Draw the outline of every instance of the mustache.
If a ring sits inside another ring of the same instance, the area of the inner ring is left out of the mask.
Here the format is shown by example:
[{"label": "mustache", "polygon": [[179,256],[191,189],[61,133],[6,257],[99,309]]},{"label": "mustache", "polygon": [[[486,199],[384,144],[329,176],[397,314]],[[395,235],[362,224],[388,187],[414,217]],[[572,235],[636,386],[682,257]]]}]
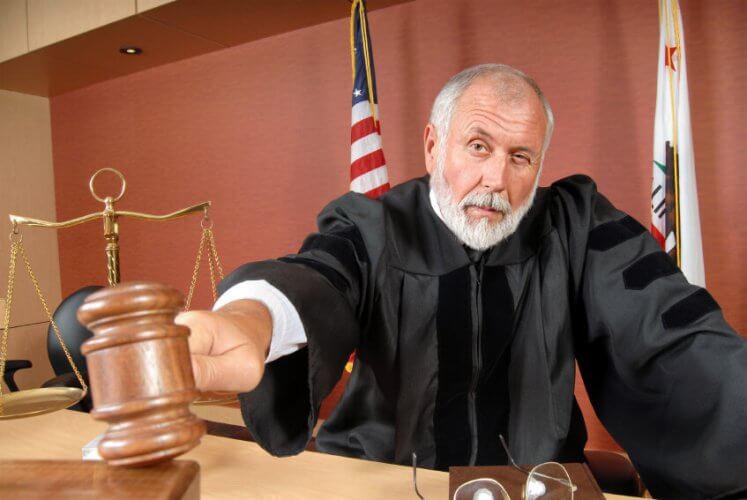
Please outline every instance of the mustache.
[{"label": "mustache", "polygon": [[482,208],[489,208],[501,212],[505,215],[512,213],[512,208],[509,202],[496,193],[470,193],[461,200],[458,208],[463,209],[469,206],[476,206]]}]

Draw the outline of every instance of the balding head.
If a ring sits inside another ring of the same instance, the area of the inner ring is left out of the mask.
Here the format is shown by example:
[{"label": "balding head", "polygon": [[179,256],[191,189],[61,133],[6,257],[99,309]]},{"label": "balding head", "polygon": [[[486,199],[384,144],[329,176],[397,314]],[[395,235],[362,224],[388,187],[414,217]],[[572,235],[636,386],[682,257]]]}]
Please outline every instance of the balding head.
[{"label": "balding head", "polygon": [[496,95],[503,104],[519,104],[526,99],[535,98],[539,99],[547,121],[542,151],[543,157],[549,145],[554,125],[554,117],[549,103],[535,81],[523,72],[507,65],[497,64],[483,64],[466,69],[451,78],[440,91],[434,102],[429,120],[443,140],[447,136],[455,108],[459,99],[470,86],[477,80],[487,80],[495,90]]}]

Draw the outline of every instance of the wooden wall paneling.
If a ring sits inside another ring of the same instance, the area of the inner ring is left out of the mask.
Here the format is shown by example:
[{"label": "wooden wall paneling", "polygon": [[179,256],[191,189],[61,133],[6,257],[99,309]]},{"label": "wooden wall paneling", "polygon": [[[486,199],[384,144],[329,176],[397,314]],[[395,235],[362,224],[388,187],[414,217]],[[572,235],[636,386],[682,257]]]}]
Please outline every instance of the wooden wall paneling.
[{"label": "wooden wall paneling", "polygon": [[[9,258],[9,246],[8,235],[11,229],[7,216],[11,213],[50,220],[56,220],[54,180],[52,161],[50,116],[48,99],[0,90],[0,296],[6,296]],[[38,228],[22,228],[24,246],[51,312],[55,309],[60,301],[60,272],[57,234],[55,230]],[[11,320],[11,326],[35,324],[47,320],[46,316],[22,261],[19,256],[17,264]],[[46,355],[46,346],[35,342],[23,348],[30,349],[33,359],[42,360]],[[47,372],[37,376],[35,365],[34,374],[35,380],[42,378]]]},{"label": "wooden wall paneling", "polygon": [[105,70],[95,67],[78,65],[56,54],[51,56],[45,48],[41,50],[34,51],[0,64],[0,88],[20,93],[43,97],[66,92],[89,84],[93,81],[100,81],[109,77]]},{"label": "wooden wall paneling", "polygon": [[[243,43],[335,20],[349,17],[350,3],[346,0],[326,0],[322,3],[303,0],[182,0],[178,1],[149,0],[137,2],[137,14],[134,0],[126,10],[119,1],[95,2],[75,0],[64,2],[33,0],[33,5],[29,4],[29,46],[22,55],[0,63],[0,89],[42,96],[54,96],[114,78]],[[411,0],[371,0],[367,7],[372,11]],[[118,51],[123,45],[135,45],[144,49],[143,55],[135,57],[122,56]],[[12,28],[26,30],[26,18],[14,23]]]},{"label": "wooden wall paneling", "polygon": [[0,61],[10,59],[28,52],[27,21],[27,17],[26,0],[0,0]]},{"label": "wooden wall paneling", "polygon": [[[56,44],[44,49],[44,53],[56,59],[63,59],[72,63],[77,67],[88,67],[106,70],[108,79],[169,63],[177,59],[185,59],[224,48],[221,44],[173,27],[167,26],[143,16],[134,16],[110,24],[105,29],[97,30],[66,40],[64,44]],[[130,56],[120,53],[118,49],[127,45],[134,45],[143,49],[143,53],[136,56]]]},{"label": "wooden wall paneling", "polygon": [[[201,0],[181,0],[144,15],[168,25],[199,35],[227,46],[231,46],[320,24],[337,19],[350,18],[350,0],[329,0],[322,2],[311,2],[307,0],[253,0],[249,2],[242,0],[213,0],[209,5]],[[366,8],[370,12],[409,0],[369,0]]]},{"label": "wooden wall paneling", "polygon": [[[0,87],[41,96],[61,94],[95,82],[113,78],[169,63],[175,59],[186,58],[207,53],[222,48],[220,44],[168,26],[142,16],[134,16],[108,25],[105,30],[97,30],[73,37],[62,43],[48,46],[19,58],[5,62],[0,69]],[[135,44],[144,49],[143,55],[127,56],[120,53],[118,49],[127,44]]]},{"label": "wooden wall paneling", "polygon": [[135,14],[135,2],[131,0],[68,0],[64,1],[34,0],[28,0],[28,31],[29,49],[34,50]]},{"label": "wooden wall paneling", "polygon": [[141,13],[148,10],[170,3],[176,0],[137,0],[136,7],[137,13]]}]

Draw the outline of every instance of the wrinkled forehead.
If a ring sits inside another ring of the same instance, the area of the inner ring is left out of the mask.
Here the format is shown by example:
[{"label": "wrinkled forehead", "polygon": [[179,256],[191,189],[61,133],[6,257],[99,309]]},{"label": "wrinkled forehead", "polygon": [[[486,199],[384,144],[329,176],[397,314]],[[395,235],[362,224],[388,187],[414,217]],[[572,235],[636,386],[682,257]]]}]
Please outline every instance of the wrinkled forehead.
[{"label": "wrinkled forehead", "polygon": [[513,139],[526,144],[522,145],[539,151],[546,135],[548,122],[541,100],[533,88],[522,79],[511,75],[482,76],[470,84],[456,102],[454,112],[448,128],[448,135],[459,131],[463,132],[476,124],[491,127],[498,127],[501,131],[513,134]]},{"label": "wrinkled forehead", "polygon": [[477,105],[492,106],[498,105],[502,108],[513,109],[524,108],[528,111],[544,115],[541,102],[535,91],[528,83],[518,76],[509,74],[497,74],[493,75],[486,75],[476,78],[465,90],[456,103],[456,110],[467,108]]}]

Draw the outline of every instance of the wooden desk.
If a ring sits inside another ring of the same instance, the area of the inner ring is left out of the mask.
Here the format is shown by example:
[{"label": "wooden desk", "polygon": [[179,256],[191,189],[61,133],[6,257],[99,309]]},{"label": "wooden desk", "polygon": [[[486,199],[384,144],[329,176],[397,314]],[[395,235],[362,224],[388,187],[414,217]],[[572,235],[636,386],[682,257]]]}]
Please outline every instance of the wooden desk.
[{"label": "wooden desk", "polygon": [[[354,498],[367,499],[416,498],[412,486],[411,468],[346,458],[311,452],[305,452],[297,456],[285,458],[271,457],[255,443],[210,436],[205,436],[198,447],[180,458],[196,460],[201,465],[201,494],[204,499],[266,498],[301,499],[319,498],[332,499]],[[62,411],[38,417],[0,422],[0,459],[81,459],[81,447],[106,429],[106,425],[93,420],[86,414],[69,411]],[[448,494],[448,473],[418,469],[418,488],[428,500],[446,498]],[[607,495],[607,499],[621,499],[626,497]]]}]

